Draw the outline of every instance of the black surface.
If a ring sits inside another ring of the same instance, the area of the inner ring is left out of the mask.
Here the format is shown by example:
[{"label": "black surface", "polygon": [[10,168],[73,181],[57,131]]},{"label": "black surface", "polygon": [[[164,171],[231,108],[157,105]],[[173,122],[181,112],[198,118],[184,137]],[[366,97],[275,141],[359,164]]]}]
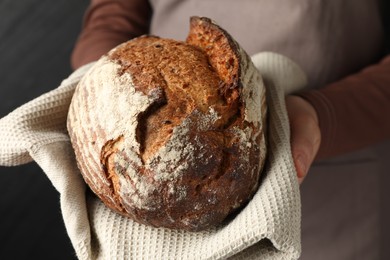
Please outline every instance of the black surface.
[{"label": "black surface", "polygon": [[[83,15],[89,0],[0,0],[0,118],[4,116],[19,106],[56,87],[71,71],[69,61],[71,51],[80,29]],[[59,195],[39,167],[34,162],[26,165],[8,168],[0,166],[0,259],[75,259],[75,253],[71,245],[65,229],[59,206]]]}]

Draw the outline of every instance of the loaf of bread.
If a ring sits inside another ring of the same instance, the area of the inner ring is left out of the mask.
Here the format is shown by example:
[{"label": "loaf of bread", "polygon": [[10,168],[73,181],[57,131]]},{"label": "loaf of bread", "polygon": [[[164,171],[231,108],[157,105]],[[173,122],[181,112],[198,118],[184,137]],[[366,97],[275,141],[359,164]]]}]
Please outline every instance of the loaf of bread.
[{"label": "loaf of bread", "polygon": [[229,214],[235,212],[248,202],[257,190],[266,154],[265,130],[266,116],[265,90],[261,77],[248,56],[230,35],[208,18],[192,17],[190,21],[190,31],[186,42],[178,41],[151,36],[143,36],[121,44],[99,60],[82,79],[76,89],[70,106],[67,125],[78,166],[85,180],[93,192],[111,209],[140,223],[154,226],[193,231],[203,230],[221,224]]}]

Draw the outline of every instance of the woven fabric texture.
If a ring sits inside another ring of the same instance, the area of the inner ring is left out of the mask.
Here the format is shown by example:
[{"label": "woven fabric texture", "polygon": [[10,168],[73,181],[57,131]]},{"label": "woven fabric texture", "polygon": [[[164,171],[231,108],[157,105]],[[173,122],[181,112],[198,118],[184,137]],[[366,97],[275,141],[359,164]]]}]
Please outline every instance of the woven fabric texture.
[{"label": "woven fabric texture", "polygon": [[306,77],[297,65],[283,56],[272,53],[259,53],[251,58],[263,77],[267,89],[268,107],[268,157],[260,187],[251,201],[233,218],[221,227],[201,232],[189,232],[150,227],[136,223],[113,212],[94,196],[86,194],[86,186],[77,167],[66,128],[67,111],[76,85],[92,64],[87,65],[76,71],[61,83],[59,87],[27,103],[0,120],[0,165],[11,166],[36,161],[46,174],[60,194],[61,208],[66,228],[79,259],[262,259],[297,259],[300,254],[300,223],[301,217],[299,187],[290,150],[289,127],[284,98],[286,94],[302,88],[306,83]]}]

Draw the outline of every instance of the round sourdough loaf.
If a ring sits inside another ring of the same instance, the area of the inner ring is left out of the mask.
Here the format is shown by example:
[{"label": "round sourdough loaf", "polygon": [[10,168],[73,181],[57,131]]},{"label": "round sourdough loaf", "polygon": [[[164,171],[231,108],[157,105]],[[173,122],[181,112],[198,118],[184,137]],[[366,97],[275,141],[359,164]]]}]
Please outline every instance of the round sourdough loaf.
[{"label": "round sourdough loaf", "polygon": [[221,224],[227,216],[241,207],[253,196],[257,189],[266,154],[265,133],[266,109],[265,90],[261,77],[248,56],[229,34],[208,18],[191,17],[188,40],[183,42],[151,36],[142,36],[120,45],[101,58],[81,80],[74,94],[70,107],[67,126],[80,171],[93,192],[110,208],[140,223],[161,227],[197,231]]}]

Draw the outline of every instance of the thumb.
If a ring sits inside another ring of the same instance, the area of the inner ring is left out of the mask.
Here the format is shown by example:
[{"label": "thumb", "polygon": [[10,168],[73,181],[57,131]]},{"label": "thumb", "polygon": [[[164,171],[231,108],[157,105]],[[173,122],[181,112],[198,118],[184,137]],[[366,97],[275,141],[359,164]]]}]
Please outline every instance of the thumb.
[{"label": "thumb", "polygon": [[292,153],[294,161],[298,176],[299,183],[302,183],[307,174],[310,167],[313,162],[318,150],[320,142],[319,134],[317,134],[317,126],[313,123],[308,121],[300,122],[302,120],[296,120],[293,124],[291,134],[291,143]]},{"label": "thumb", "polygon": [[310,167],[318,151],[320,144],[321,136],[316,112],[309,102],[297,96],[289,96],[286,100],[291,132],[291,148],[295,166],[297,171],[299,183],[302,183],[307,174]]}]

